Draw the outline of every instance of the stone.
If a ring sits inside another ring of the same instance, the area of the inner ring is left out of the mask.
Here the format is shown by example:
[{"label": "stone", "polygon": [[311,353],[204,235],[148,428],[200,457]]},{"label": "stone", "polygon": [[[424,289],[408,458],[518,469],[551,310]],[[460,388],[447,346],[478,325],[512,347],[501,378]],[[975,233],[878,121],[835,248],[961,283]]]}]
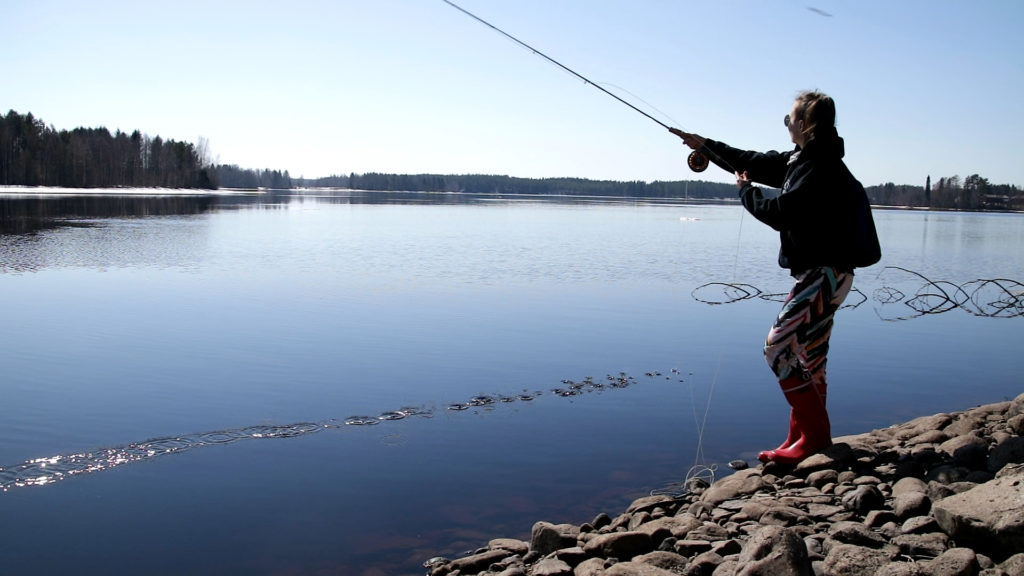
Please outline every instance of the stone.
[{"label": "stone", "polygon": [[753,534],[740,553],[738,563],[742,568],[736,572],[736,576],[812,576],[813,572],[805,543],[801,537],[791,530],[780,526],[765,526]]},{"label": "stone", "polygon": [[559,549],[575,546],[578,533],[578,528],[572,525],[565,524],[555,525],[544,521],[540,521],[534,524],[531,533],[530,550],[534,551],[540,555],[545,556]]},{"label": "stone", "polygon": [[906,493],[917,492],[927,494],[928,489],[927,483],[918,478],[912,477],[903,477],[896,481],[892,487],[892,492],[893,496],[898,496]]},{"label": "stone", "polygon": [[537,563],[530,571],[530,576],[573,576],[573,570],[567,563],[561,560],[553,558],[546,558]]},{"label": "stone", "polygon": [[863,515],[872,510],[880,509],[885,505],[885,500],[878,488],[872,485],[861,485],[851,492],[844,495],[842,499],[843,506],[847,509]]},{"label": "stone", "polygon": [[882,551],[848,544],[840,544],[831,548],[824,562],[824,572],[830,576],[873,576],[880,568],[889,563],[890,559],[887,554]]},{"label": "stone", "polygon": [[936,520],[930,516],[917,516],[906,520],[900,527],[900,532],[904,534],[918,534],[938,531],[940,528]]},{"label": "stone", "polygon": [[703,524],[701,520],[689,513],[686,513],[672,517],[665,517],[653,520],[638,527],[636,531],[646,533],[652,536],[660,530],[666,529],[670,531],[671,535],[677,538],[683,538],[690,532],[697,529]]},{"label": "stone", "polygon": [[763,487],[762,472],[760,468],[751,468],[734,473],[717,481],[700,496],[701,502],[713,505],[729,500],[754,493]]},{"label": "stone", "polygon": [[1018,436],[1009,439],[996,446],[988,457],[988,461],[986,467],[989,472],[996,473],[1005,466],[1012,463],[1024,463],[1024,437]]},{"label": "stone", "polygon": [[874,576],[933,576],[926,569],[922,563],[910,562],[893,562],[883,566],[874,573]]},{"label": "stone", "polygon": [[932,560],[927,565],[927,571],[929,576],[974,576],[980,569],[975,552],[967,548],[951,548]]},{"label": "stone", "polygon": [[484,552],[468,556],[454,560],[446,565],[448,571],[443,573],[453,572],[457,570],[461,574],[476,574],[486,569],[492,565],[508,557],[512,554],[505,550],[489,550]]},{"label": "stone", "polygon": [[938,450],[950,455],[955,465],[971,468],[978,468],[983,467],[988,456],[988,442],[973,434],[965,434],[953,438],[939,445]]},{"label": "stone", "polygon": [[675,543],[674,550],[679,554],[685,557],[692,557],[704,552],[711,550],[712,546],[712,542],[705,540],[691,540],[685,539],[683,540],[679,540]]},{"label": "stone", "polygon": [[630,559],[638,555],[654,551],[655,547],[651,535],[643,532],[618,532],[598,536],[586,543],[584,549],[588,555],[597,555],[625,560]]},{"label": "stone", "polygon": [[605,560],[602,558],[590,558],[575,567],[573,572],[574,576],[601,576],[605,574]]},{"label": "stone", "polygon": [[806,480],[809,485],[820,489],[824,486],[830,483],[836,483],[838,480],[838,471],[831,469],[825,469],[812,472],[808,475]]},{"label": "stone", "polygon": [[1024,472],[997,478],[965,492],[948,497],[933,504],[932,513],[944,531],[961,546],[968,546],[997,560],[1007,557],[1011,551],[1024,550]]},{"label": "stone", "polygon": [[836,522],[829,531],[829,535],[836,540],[843,543],[874,548],[881,548],[886,542],[884,538],[878,534],[872,531],[862,523],[849,521]]},{"label": "stone", "polygon": [[529,543],[517,539],[505,538],[500,538],[496,539],[492,539],[489,543],[488,548],[492,550],[506,550],[517,555],[525,555],[529,550]]},{"label": "stone", "polygon": [[690,560],[684,574],[691,576],[699,576],[710,575],[723,563],[724,559],[716,553],[710,551],[702,553]]},{"label": "stone", "polygon": [[896,496],[893,500],[892,508],[896,516],[902,520],[915,516],[919,516],[927,514],[931,507],[931,502],[926,493],[920,492],[907,492]]},{"label": "stone", "polygon": [[914,534],[905,534],[897,536],[892,540],[902,553],[909,556],[917,557],[921,556],[928,557],[936,557],[945,552],[948,547],[949,536],[941,532],[930,532],[932,533]]},{"label": "stone", "polygon": [[656,551],[635,557],[632,562],[647,564],[673,572],[680,572],[687,567],[688,563],[687,558],[679,554],[663,551]]},{"label": "stone", "polygon": [[604,576],[678,576],[678,573],[673,572],[654,566],[640,562],[631,561],[617,563],[608,568],[603,572]]}]

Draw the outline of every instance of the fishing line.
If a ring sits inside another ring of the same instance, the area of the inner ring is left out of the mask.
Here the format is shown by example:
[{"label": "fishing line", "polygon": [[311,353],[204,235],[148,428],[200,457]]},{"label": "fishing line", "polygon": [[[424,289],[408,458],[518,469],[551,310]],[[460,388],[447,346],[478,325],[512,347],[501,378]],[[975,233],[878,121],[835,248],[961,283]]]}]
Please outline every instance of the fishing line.
[{"label": "fishing line", "polygon": [[[449,0],[441,0],[445,3],[509,39],[565,71],[580,79],[586,84],[590,85],[644,116],[667,130],[671,130],[671,127],[624,99],[606,89],[598,83],[593,81],[509,33]],[[701,172],[706,169],[709,163],[707,154],[715,155],[716,160],[728,166],[730,165],[704,146],[701,151],[695,150],[688,155],[687,164],[693,172]]]}]

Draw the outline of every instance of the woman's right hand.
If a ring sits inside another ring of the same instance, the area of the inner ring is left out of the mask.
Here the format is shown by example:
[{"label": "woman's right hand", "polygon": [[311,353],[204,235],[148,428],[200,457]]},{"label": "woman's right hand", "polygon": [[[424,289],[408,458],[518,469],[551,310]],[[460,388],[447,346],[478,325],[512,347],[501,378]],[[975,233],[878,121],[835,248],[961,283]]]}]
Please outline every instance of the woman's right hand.
[{"label": "woman's right hand", "polygon": [[687,146],[694,150],[699,150],[705,145],[705,138],[693,133],[688,133],[676,128],[669,128],[670,132],[680,137]]}]

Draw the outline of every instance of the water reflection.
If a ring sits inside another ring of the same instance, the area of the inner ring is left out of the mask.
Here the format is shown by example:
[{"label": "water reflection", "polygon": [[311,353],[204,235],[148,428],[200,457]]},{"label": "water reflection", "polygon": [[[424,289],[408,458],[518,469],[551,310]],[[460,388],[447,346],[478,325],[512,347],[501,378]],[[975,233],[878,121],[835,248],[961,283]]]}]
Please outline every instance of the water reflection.
[{"label": "water reflection", "polygon": [[175,215],[193,215],[208,212],[216,206],[216,197],[209,195],[172,195],[154,196],[90,194],[84,195],[36,196],[0,196],[0,234],[24,234],[66,226],[85,226],[84,220]]}]

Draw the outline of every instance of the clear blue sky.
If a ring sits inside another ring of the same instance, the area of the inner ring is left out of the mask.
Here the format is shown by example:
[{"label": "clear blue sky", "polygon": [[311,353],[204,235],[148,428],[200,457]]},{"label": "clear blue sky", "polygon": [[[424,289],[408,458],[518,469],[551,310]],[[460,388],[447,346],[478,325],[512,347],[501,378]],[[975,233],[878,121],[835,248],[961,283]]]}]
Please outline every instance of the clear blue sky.
[{"label": "clear blue sky", "polygon": [[[288,169],[292,176],[314,177],[347,172],[474,173],[626,180],[732,179],[716,168],[697,176],[686,169],[683,144],[658,125],[438,0],[140,1],[0,0],[4,50],[0,51],[0,109],[32,113],[59,129],[102,126],[193,142],[207,138],[214,160],[247,168]],[[925,177],[980,174],[993,182],[1024,186],[1024,105],[1024,1],[868,0],[689,1],[685,0],[456,0],[464,7],[673,125],[741,147],[761,150],[790,148],[782,119],[799,89],[818,88],[837,99],[839,131],[846,139],[848,165],[865,184],[924,183]]]}]

